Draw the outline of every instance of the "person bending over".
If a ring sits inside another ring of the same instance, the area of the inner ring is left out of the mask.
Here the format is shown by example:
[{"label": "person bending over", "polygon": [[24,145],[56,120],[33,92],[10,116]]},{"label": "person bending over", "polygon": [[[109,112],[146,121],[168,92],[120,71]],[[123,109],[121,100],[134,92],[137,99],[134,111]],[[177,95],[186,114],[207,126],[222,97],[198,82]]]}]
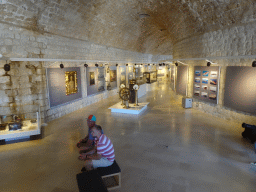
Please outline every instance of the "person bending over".
[{"label": "person bending over", "polygon": [[95,125],[92,129],[92,136],[95,137],[95,144],[96,148],[94,148],[90,151],[87,153],[81,154],[79,157],[80,160],[85,160],[85,169],[88,170],[88,171],[98,167],[107,167],[112,165],[115,159],[114,148],[112,143],[110,139],[104,134],[102,134],[102,130],[101,126],[97,125]]},{"label": "person bending over", "polygon": [[[96,121],[96,117],[93,115],[89,115],[89,117],[87,119],[88,130],[88,134],[85,138],[80,140],[77,144],[77,147],[80,149],[79,154],[84,153],[90,150],[94,147],[94,139],[91,133],[92,131],[92,129],[95,125]],[[102,133],[103,135],[103,130]]]}]

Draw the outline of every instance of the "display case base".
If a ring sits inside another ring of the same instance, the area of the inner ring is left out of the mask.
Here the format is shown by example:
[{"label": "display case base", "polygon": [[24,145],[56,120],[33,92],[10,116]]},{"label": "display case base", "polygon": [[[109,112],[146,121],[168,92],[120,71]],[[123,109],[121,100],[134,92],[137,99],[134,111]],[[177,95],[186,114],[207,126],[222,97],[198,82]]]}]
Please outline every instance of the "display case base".
[{"label": "display case base", "polygon": [[10,144],[22,142],[34,140],[42,139],[42,135],[40,134],[38,135],[34,135],[22,137],[17,138],[13,139],[6,139],[0,140],[0,145]]},{"label": "display case base", "polygon": [[124,106],[120,104],[123,102],[120,102],[110,107],[109,109],[111,109],[111,112],[116,113],[133,114],[139,114],[144,111],[147,107],[147,106],[149,103],[150,102],[138,103],[139,106],[134,106],[134,102],[133,104],[129,104],[129,108],[127,109],[122,107]]}]

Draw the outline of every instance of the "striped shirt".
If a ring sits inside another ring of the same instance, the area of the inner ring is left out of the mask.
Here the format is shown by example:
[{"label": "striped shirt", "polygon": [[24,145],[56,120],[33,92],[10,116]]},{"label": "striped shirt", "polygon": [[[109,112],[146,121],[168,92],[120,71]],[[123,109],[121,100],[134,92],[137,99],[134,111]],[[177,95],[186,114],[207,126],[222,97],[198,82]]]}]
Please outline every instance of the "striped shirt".
[{"label": "striped shirt", "polygon": [[113,162],[115,158],[114,149],[113,145],[110,139],[104,134],[102,134],[99,139],[100,140],[94,139],[96,140],[97,152],[97,153],[102,155],[102,157],[106,157],[109,161]]}]

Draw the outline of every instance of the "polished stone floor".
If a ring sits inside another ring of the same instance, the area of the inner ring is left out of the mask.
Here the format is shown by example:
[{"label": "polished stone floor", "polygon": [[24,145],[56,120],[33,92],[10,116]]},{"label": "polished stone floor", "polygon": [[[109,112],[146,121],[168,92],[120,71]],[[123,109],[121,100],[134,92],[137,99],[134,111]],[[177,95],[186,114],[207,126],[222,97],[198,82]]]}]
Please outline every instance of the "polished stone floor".
[{"label": "polished stone floor", "polygon": [[256,191],[256,167],[248,163],[256,160],[256,156],[253,150],[253,145],[246,140],[242,139],[241,133],[243,130],[240,124],[216,118],[193,109],[185,109],[181,107],[181,101],[176,100],[176,96],[166,85],[161,84],[156,91],[148,92],[148,94],[140,99],[141,102],[150,102],[147,109],[141,115],[111,114],[109,107],[119,101],[117,96],[104,100],[58,119],[48,123],[42,140],[31,141],[0,146],[0,192],[78,192],[76,180],[76,175],[83,166],[83,162],[78,160],[78,151],[75,146],[77,141],[87,133],[86,118],[90,114],[96,115],[98,124],[102,126],[106,135],[111,138],[115,149],[116,159],[122,170],[122,188],[112,191],[131,192],[225,192],[251,192]]}]

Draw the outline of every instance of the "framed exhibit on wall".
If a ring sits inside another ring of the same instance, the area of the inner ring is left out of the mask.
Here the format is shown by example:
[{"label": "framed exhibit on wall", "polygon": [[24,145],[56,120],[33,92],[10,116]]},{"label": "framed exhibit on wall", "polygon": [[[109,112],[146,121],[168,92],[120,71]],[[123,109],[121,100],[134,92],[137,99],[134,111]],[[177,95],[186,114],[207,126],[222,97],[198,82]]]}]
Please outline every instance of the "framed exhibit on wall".
[{"label": "framed exhibit on wall", "polygon": [[95,73],[93,72],[89,72],[89,85],[95,85]]},{"label": "framed exhibit on wall", "polygon": [[116,70],[110,70],[110,82],[112,82],[116,81]]},{"label": "framed exhibit on wall", "polygon": [[[176,84],[176,91],[177,93],[185,96],[187,95],[187,91],[188,77],[188,66],[178,66],[177,69],[177,82],[175,82]],[[195,79],[195,80],[197,83],[199,79]]]},{"label": "framed exhibit on wall", "polygon": [[220,68],[218,67],[207,67],[195,66],[194,71],[194,77],[193,96],[194,98],[212,103],[217,104],[218,102],[217,98],[218,94],[218,90],[219,72]]},{"label": "framed exhibit on wall", "polygon": [[98,92],[104,91],[105,89],[105,85],[104,87],[105,83],[104,71],[104,67],[99,67],[97,68],[98,74]]},{"label": "framed exhibit on wall", "polygon": [[69,67],[71,68],[66,68],[62,69],[58,68],[48,68],[46,69],[47,81],[48,90],[50,103],[50,107],[54,107],[62,104],[70,102],[77,99],[82,98],[81,85],[81,77],[80,68],[78,67]]},{"label": "framed exhibit on wall", "polygon": [[65,81],[66,91],[66,95],[74,94],[77,93],[78,89],[77,91],[77,72],[75,71],[68,71],[66,72],[65,73]]},{"label": "framed exhibit on wall", "polygon": [[256,68],[254,67],[236,66],[228,66],[226,70],[226,79],[225,83],[224,100],[224,106],[230,108],[240,111],[247,112],[247,113],[256,114],[256,88],[255,84],[256,76]]},{"label": "framed exhibit on wall", "polygon": [[125,84],[126,86],[126,66],[120,66],[119,70],[120,68],[120,77],[119,75],[120,79],[120,84]]}]

